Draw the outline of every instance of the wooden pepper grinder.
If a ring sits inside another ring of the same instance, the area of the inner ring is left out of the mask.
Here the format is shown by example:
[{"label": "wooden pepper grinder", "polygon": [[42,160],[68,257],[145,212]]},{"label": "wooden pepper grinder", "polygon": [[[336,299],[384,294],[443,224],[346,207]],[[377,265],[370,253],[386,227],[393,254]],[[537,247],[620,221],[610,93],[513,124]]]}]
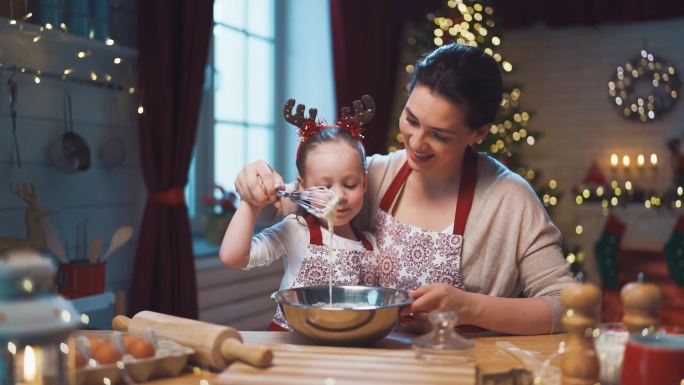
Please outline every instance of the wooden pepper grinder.
[{"label": "wooden pepper grinder", "polygon": [[599,359],[594,348],[593,333],[598,323],[600,311],[600,291],[595,285],[588,283],[574,283],[561,291],[561,300],[565,309],[565,313],[562,319],[563,324],[568,334],[564,352],[561,358],[561,385],[593,385],[599,382]]},{"label": "wooden pepper grinder", "polygon": [[652,283],[646,282],[643,272],[638,274],[637,282],[631,282],[625,285],[621,291],[621,299],[624,310],[623,322],[630,333],[634,333],[643,334],[646,328],[646,333],[655,331],[660,324],[659,314],[663,300],[663,295],[658,286]]}]

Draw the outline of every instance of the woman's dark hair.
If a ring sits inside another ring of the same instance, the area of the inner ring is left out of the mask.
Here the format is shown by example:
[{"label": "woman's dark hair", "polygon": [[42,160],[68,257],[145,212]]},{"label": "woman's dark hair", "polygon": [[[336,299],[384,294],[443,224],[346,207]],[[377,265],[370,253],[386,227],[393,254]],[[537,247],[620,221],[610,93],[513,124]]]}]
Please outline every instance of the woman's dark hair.
[{"label": "woman's dark hair", "polygon": [[325,127],[301,144],[296,157],[296,166],[300,176],[304,176],[306,159],[310,151],[325,143],[345,142],[348,144],[358,152],[363,171],[367,171],[367,166],[365,150],[360,140],[352,136],[347,130],[336,127]]},{"label": "woman's dark hair", "polygon": [[409,85],[410,92],[418,84],[426,86],[432,91],[452,102],[464,108],[466,113],[465,122],[470,129],[475,130],[485,125],[493,122],[502,100],[503,88],[502,76],[498,63],[481,49],[465,45],[455,44],[449,44],[438,48],[428,54],[416,63]]}]

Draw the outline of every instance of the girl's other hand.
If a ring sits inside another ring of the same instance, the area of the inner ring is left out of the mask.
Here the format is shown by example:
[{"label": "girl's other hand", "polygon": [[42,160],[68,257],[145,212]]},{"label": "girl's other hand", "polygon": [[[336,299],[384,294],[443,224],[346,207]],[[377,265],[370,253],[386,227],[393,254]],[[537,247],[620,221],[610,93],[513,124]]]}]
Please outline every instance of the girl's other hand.
[{"label": "girl's other hand", "polygon": [[266,162],[262,160],[258,160],[246,165],[239,173],[235,181],[235,188],[241,199],[252,205],[259,207],[264,207],[272,203],[278,208],[280,208],[281,203],[276,194],[276,188],[284,188],[284,183],[282,177]]}]

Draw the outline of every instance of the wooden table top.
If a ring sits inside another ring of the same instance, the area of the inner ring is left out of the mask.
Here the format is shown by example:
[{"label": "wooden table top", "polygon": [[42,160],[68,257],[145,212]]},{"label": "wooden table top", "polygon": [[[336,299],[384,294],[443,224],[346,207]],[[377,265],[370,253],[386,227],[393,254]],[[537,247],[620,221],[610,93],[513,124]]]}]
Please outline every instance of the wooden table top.
[{"label": "wooden table top", "polygon": [[[555,335],[521,336],[490,336],[473,338],[476,344],[474,351],[475,363],[477,367],[476,379],[471,384],[488,385],[519,383],[530,383],[531,378],[530,374],[519,360],[510,354],[496,347],[498,341],[510,342],[520,348],[538,353],[538,359],[543,360],[557,350],[559,343],[565,339],[564,333]],[[284,344],[292,344],[304,348],[311,343],[293,333],[283,332],[241,332],[245,344],[271,345],[274,349],[277,360],[281,349],[284,353],[289,350]],[[214,373],[196,368],[183,375],[173,378],[159,379],[145,383],[152,385],[184,385],[188,384],[215,385],[233,383],[224,381],[227,372],[235,371],[235,367],[243,364],[234,364],[223,373]],[[379,360],[382,355],[386,356],[395,350],[394,355],[402,354],[403,357],[414,356],[410,351],[412,340],[408,335],[393,334],[369,348],[354,350],[372,356],[375,349]],[[320,347],[310,349],[324,351]],[[331,348],[333,351],[340,348]],[[248,369],[241,372],[249,372]]]}]

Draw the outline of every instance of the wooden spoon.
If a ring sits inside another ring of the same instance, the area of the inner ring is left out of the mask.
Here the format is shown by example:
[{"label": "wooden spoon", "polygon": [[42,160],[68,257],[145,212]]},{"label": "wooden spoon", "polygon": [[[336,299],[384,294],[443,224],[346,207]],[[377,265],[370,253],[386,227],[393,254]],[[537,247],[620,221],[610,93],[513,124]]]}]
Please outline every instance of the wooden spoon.
[{"label": "wooden spoon", "polygon": [[118,249],[124,244],[132,237],[133,233],[133,228],[130,226],[123,226],[117,229],[113,235],[107,250],[105,254],[100,258],[99,262],[104,263],[107,259],[114,251]]},{"label": "wooden spoon", "polygon": [[100,256],[101,250],[102,240],[99,236],[97,237],[91,241],[88,252],[88,257],[89,261],[93,264],[97,264]]}]

